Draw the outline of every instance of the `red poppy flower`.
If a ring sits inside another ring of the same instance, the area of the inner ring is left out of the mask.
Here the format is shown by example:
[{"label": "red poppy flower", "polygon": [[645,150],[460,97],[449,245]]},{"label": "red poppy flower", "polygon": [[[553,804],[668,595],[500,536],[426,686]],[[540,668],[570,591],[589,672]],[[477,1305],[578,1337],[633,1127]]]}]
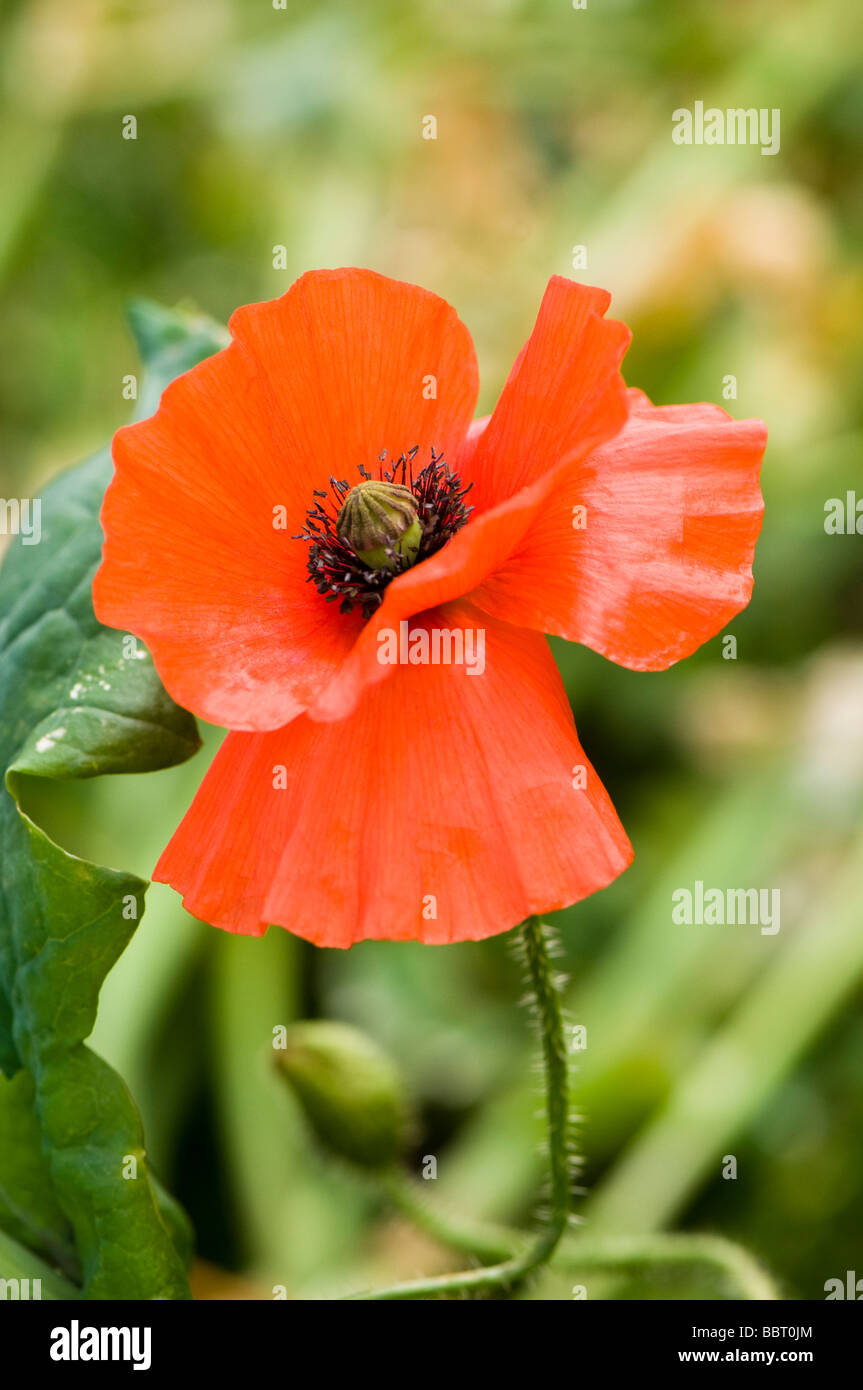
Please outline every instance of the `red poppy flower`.
[{"label": "red poppy flower", "polygon": [[[633,853],[612,805],[579,745],[568,701],[543,633],[559,633],[633,669],[663,670],[713,636],[749,601],[753,553],[763,509],[757,478],[766,434],[759,420],[735,421],[715,405],[659,407],[625,387],[618,368],[630,336],[623,324],[604,319],[609,294],[555,277],[491,418],[473,422],[478,374],[471,337],[450,306],[424,290],[361,269],[306,273],[280,300],[240,308],[231,319],[232,344],[171,384],[153,418],[118,431],[102,518],[106,542],[93,590],[99,619],[140,636],[177,702],[230,731],[154,875],[178,889],[191,913],[227,930],[258,935],[275,922],[321,945],[346,947],[363,938],[419,939],[435,943],[481,938],[581,899],[619,876]],[[348,489],[369,476],[392,480],[422,523],[420,550],[368,567],[342,539],[339,517]]]}]

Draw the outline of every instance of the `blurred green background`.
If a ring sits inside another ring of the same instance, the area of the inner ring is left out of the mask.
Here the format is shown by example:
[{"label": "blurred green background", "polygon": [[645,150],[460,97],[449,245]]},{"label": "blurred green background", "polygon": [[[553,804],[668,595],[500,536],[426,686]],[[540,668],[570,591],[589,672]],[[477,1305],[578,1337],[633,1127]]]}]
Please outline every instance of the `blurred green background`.
[{"label": "blurred green background", "polygon": [[[588,1047],[575,1058],[585,1166],[581,1212],[594,1234],[708,1230],[738,1240],[767,1264],[787,1297],[823,1298],[825,1281],[863,1267],[863,641],[862,537],[824,533],[824,502],[863,485],[861,462],[863,15],[853,0],[591,0],[584,12],[561,0],[349,4],[223,0],[7,0],[0,9],[0,313],[0,494],[33,496],[55,472],[96,448],[129,416],[121,378],[139,367],[123,314],[131,297],[195,304],[221,320],[238,304],[279,295],[307,267],[357,263],[422,284],[450,299],[475,336],[487,411],[531,325],[548,276],[558,272],[607,287],[635,335],[624,373],[658,402],[710,400],[767,421],[770,439],[763,477],[767,508],[752,604],[731,626],[738,657],[724,660],[721,637],[667,674],[633,675],[579,648],[554,644],[587,752],[611,792],[637,852],[634,865],[612,888],[557,918],[565,939],[570,1020],[587,1025]],[[439,949],[368,943],[345,954],[315,949],[275,929],[262,941],[237,940],[192,921],[169,889],[154,886],[138,936],[105,985],[94,1044],[125,1076],[142,1110],[156,1169],[188,1207],[199,1233],[198,1293],[213,1297],[323,1294],[444,1267],[450,1257],[392,1214],[378,1195],[321,1154],[268,1064],[272,1025],[318,1015],[358,1022],[400,1057],[421,1117],[411,1164],[438,1157],[431,1197],[478,1217],[527,1220],[541,1172],[533,1045],[507,940]],[[155,775],[31,789],[30,805],[50,833],[75,852],[147,875],[190,799],[220,735],[190,765]],[[781,109],[781,153],[770,159],[756,147],[675,147],[670,112],[694,103]],[[709,886],[781,888],[782,928],[674,926],[670,893],[699,879]],[[684,1279],[658,1290],[617,1289],[618,1296],[684,1297],[697,1291]],[[529,1296],[568,1298],[566,1276],[552,1272]],[[436,115],[438,139],[422,140],[422,118]],[[138,118],[137,141],[120,136],[127,114]],[[586,247],[587,269],[572,270],[573,246]],[[275,245],[287,247],[287,270],[272,268]],[[724,1156],[737,1157],[737,1179],[722,1178]],[[737,400],[722,400],[726,376],[737,377]]]}]

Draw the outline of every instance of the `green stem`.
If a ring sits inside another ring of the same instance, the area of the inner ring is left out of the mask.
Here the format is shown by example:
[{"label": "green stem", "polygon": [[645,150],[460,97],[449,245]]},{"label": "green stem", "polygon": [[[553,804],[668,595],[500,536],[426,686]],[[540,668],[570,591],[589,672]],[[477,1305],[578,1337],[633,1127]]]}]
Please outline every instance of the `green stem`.
[{"label": "green stem", "polygon": [[0,1279],[8,1280],[29,1281],[29,1296],[33,1298],[33,1280],[41,1280],[39,1296],[43,1299],[58,1300],[76,1300],[82,1297],[82,1290],[43,1261],[34,1253],[0,1230]]},{"label": "green stem", "polygon": [[439,1243],[490,1264],[510,1259],[525,1241],[523,1233],[488,1223],[473,1222],[449,1214],[427,1200],[423,1191],[402,1169],[393,1168],[380,1177],[380,1185],[393,1206],[417,1227]]},{"label": "green stem", "polygon": [[678,1233],[630,1237],[575,1237],[554,1264],[573,1273],[597,1270],[613,1275],[627,1274],[641,1276],[653,1274],[662,1269],[700,1267],[710,1278],[724,1280],[729,1292],[713,1296],[751,1301],[780,1300],[782,1295],[768,1274],[748,1252],[724,1238],[708,1235]]},{"label": "green stem", "polygon": [[540,1035],[544,1067],[550,1177],[550,1199],[541,1232],[524,1251],[490,1266],[408,1282],[352,1296],[365,1301],[419,1300],[454,1295],[502,1290],[510,1292],[550,1259],[566,1229],[570,1210],[569,1094],[567,1057],[558,986],[548,950],[548,931],[537,918],[529,918],[521,928],[522,943]]}]

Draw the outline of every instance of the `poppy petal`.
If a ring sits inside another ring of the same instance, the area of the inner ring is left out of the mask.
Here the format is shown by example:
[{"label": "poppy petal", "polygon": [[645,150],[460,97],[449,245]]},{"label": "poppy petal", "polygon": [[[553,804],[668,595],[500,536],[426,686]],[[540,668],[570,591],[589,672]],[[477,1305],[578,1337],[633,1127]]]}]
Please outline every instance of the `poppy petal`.
[{"label": "poppy petal", "polygon": [[758,478],[767,432],[760,420],[736,421],[718,406],[706,404],[654,408],[642,392],[629,392],[630,416],[622,432],[561,474],[559,483],[506,563],[471,596],[474,603],[501,619],[578,641],[623,666],[643,670],[660,670],[685,657],[723,628],[748,603],[752,588],[752,561],[764,510]]},{"label": "poppy petal", "polygon": [[626,325],[603,317],[611,301],[608,292],[555,276],[549,281],[532,334],[519,354],[486,428],[472,435],[458,468],[473,485],[470,499],[479,513],[537,481],[565,457],[581,457],[617,433],[627,417],[625,388],[618,369],[631,337]]},{"label": "poppy petal", "polygon": [[325,489],[331,474],[355,481],[360,463],[371,468],[383,448],[393,456],[418,444],[422,458],[433,448],[457,453],[470,422],[477,394],[477,369],[470,335],[446,302],[424,290],[362,270],[309,272],[278,300],[242,308],[231,318],[232,345],[171,383],[154,417],[118,432],[114,444],[115,475],[103,503],[104,559],[94,581],[94,601],[100,621],[135,633],[147,643],[165,686],[178,702],[210,721],[246,731],[281,727],[312,702],[349,652],[362,622],[358,614],[338,615],[307,582],[308,547],[292,538],[303,525],[314,489]]},{"label": "poppy petal", "polygon": [[159,862],[154,877],[179,889],[191,913],[228,930],[257,936],[273,921],[320,945],[344,947],[367,938],[418,939],[431,944],[477,939],[507,930],[529,915],[564,907],[607,885],[627,867],[633,853],[607,794],[580,748],[565,691],[544,638],[491,621],[466,605],[450,605],[411,624],[411,631],[462,633],[485,631],[485,670],[442,664],[399,665],[393,679],[370,691],[350,720],[328,725],[302,716],[283,729],[264,734],[232,733],[226,739],[184,820]]}]

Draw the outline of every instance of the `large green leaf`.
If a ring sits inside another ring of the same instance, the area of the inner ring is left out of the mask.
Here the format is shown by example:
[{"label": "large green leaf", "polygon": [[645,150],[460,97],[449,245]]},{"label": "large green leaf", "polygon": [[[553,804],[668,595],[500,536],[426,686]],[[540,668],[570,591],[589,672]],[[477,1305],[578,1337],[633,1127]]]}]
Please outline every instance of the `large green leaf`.
[{"label": "large green leaf", "polygon": [[[180,1298],[188,1296],[183,1259],[177,1247],[181,1221],[148,1172],[140,1117],[122,1080],[84,1044],[94,1025],[101,983],[133,935],[142,913],[146,883],[132,875],[86,863],[59,848],[28,818],[19,805],[22,777],[71,778],[160,769],[190,757],[200,745],[195,724],[165,693],[147,651],[127,635],[100,627],[92,610],[91,584],[101,547],[99,508],[112,468],[108,449],[57,479],[42,495],[42,536],[38,545],[13,544],[0,571],[0,793],[0,1068],[16,1078],[1,1110],[7,1137],[0,1149],[1,1221],[10,1234],[61,1262],[69,1225],[89,1298]],[[147,371],[139,413],[149,413],[168,381],[223,345],[223,331],[206,321],[137,305],[132,319]],[[33,1126],[22,1098],[32,1098],[43,1158],[35,1156]],[[32,1183],[21,1167],[27,1152],[33,1157]],[[50,1177],[50,1187],[39,1195],[32,1188]]]},{"label": "large green leaf", "polygon": [[80,1277],[80,1268],[74,1249],[71,1227],[56,1199],[49,1166],[42,1152],[40,1127],[34,1109],[34,1089],[32,1077],[23,1067],[12,1080],[0,1076],[0,1228],[22,1244],[43,1255],[74,1278]]}]

